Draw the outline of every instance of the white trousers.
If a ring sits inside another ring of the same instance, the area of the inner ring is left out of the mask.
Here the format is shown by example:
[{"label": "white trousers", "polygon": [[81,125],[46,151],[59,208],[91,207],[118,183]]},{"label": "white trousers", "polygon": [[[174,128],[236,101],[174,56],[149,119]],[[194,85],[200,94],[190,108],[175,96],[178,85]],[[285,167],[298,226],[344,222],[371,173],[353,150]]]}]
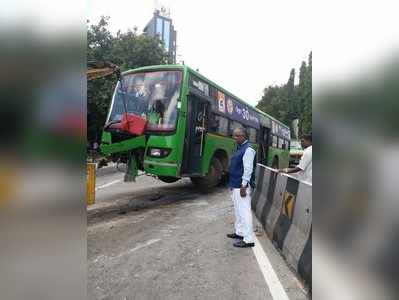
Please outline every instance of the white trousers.
[{"label": "white trousers", "polygon": [[234,205],[235,219],[235,232],[236,234],[244,237],[244,243],[254,243],[254,237],[252,220],[251,203],[251,191],[252,193],[251,187],[248,187],[246,191],[248,192],[245,198],[241,197],[239,188],[231,190],[231,197]]}]

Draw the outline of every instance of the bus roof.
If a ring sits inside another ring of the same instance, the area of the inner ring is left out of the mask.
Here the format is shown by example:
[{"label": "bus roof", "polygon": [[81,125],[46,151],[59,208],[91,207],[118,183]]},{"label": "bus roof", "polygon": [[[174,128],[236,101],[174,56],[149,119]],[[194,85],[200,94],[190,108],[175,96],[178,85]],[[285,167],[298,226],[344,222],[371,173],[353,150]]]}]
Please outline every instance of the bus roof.
[{"label": "bus roof", "polygon": [[255,107],[244,101],[230,92],[229,92],[201,74],[200,73],[185,65],[173,64],[167,65],[159,65],[147,66],[129,70],[122,73],[122,75],[127,75],[133,73],[144,71],[167,70],[179,70],[192,73],[213,86],[224,93],[234,98],[243,104],[247,105],[261,115],[265,117],[269,118],[280,125],[285,126],[283,127],[290,128],[280,121]]},{"label": "bus roof", "polygon": [[144,71],[166,70],[184,70],[186,66],[176,64],[174,65],[160,65],[146,66],[134,69],[131,69],[126,71],[121,74],[123,75],[127,75],[133,73]]}]

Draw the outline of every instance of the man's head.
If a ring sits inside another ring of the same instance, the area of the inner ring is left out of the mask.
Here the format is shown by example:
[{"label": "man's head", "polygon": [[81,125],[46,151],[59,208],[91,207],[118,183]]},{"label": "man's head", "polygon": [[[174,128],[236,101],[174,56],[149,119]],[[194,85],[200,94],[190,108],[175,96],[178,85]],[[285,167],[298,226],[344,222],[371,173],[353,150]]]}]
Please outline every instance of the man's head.
[{"label": "man's head", "polygon": [[312,133],[307,133],[309,134],[304,134],[304,135],[301,141],[302,148],[306,149],[308,147],[312,145]]},{"label": "man's head", "polygon": [[233,139],[238,143],[236,144],[241,145],[247,138],[246,132],[244,128],[238,127],[239,128],[235,128],[233,132]]},{"label": "man's head", "polygon": [[143,79],[139,78],[137,78],[134,84],[134,90],[135,92],[144,91],[144,83]]}]

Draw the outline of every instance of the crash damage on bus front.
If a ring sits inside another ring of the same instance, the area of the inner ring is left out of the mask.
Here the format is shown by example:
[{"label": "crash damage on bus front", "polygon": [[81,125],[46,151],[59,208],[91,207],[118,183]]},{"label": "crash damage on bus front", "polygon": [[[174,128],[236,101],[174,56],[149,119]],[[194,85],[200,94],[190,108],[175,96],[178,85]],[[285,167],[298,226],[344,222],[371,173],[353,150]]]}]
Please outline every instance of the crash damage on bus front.
[{"label": "crash damage on bus front", "polygon": [[151,71],[127,72],[120,76],[114,92],[102,136],[102,142],[100,148],[103,155],[111,157],[114,162],[127,164],[127,170],[124,178],[126,182],[135,180],[139,170],[145,170],[145,160],[149,158],[162,158],[168,156],[173,147],[167,147],[171,139],[164,138],[164,147],[151,147],[148,142],[150,136],[167,136],[173,134],[176,130],[178,104],[182,79],[182,71],[176,70]]}]

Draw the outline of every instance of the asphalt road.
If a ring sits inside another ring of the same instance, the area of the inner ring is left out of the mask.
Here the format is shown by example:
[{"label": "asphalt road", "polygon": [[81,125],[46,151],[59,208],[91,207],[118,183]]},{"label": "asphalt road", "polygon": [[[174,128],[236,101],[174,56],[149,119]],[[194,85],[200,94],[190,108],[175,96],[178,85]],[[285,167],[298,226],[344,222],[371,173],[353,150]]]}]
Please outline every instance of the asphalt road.
[{"label": "asphalt road", "polygon": [[[226,238],[226,233],[233,232],[233,209],[227,188],[221,186],[206,194],[198,193],[189,180],[182,180],[172,184],[163,183],[152,177],[140,176],[135,183],[123,183],[123,174],[112,167],[98,170],[96,188],[96,204],[88,208],[87,254],[88,258],[88,299],[240,299],[309,299],[299,281],[289,269],[279,254],[260,229],[257,238],[257,256],[253,248],[239,249],[232,246],[233,240]],[[271,268],[266,268],[262,255],[270,262]],[[275,273],[277,279],[269,278]]]}]

